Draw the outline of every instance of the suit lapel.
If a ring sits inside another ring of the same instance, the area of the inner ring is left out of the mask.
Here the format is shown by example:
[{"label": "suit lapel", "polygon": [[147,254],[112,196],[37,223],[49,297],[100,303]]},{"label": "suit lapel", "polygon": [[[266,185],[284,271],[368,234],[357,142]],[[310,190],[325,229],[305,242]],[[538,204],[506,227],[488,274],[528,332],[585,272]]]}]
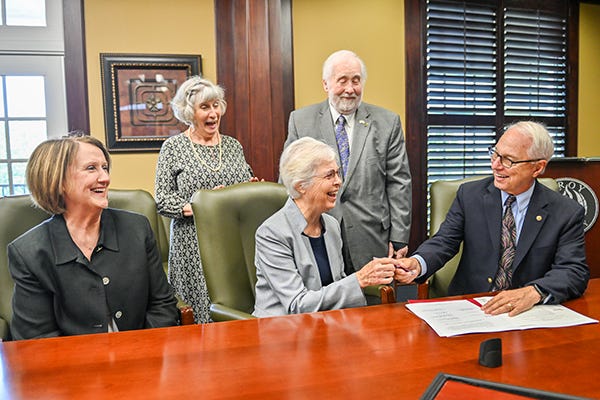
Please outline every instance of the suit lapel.
[{"label": "suit lapel", "polygon": [[536,181],[534,190],[525,216],[519,238],[513,263],[513,271],[517,268],[530,249],[535,239],[538,235],[547,218],[548,214],[547,210],[545,208],[548,203],[547,199],[543,192],[541,191],[539,182]]},{"label": "suit lapel", "polygon": [[371,123],[370,114],[362,104],[356,112],[355,121],[353,132],[353,140],[350,155],[347,178],[350,178],[355,170],[365,146],[366,140],[371,131]]},{"label": "suit lapel", "polygon": [[487,189],[487,191],[484,195],[484,210],[488,210],[485,217],[487,224],[489,237],[492,244],[494,253],[490,256],[495,256],[497,260],[500,254],[501,232],[502,208],[500,192],[494,185],[493,179],[492,179]]},{"label": "suit lapel", "polygon": [[335,128],[332,119],[328,101],[324,101],[321,105],[319,112],[318,119],[318,125],[323,141],[330,146],[336,151],[336,156],[338,164],[340,163],[337,142],[335,136]]},{"label": "suit lapel", "polygon": [[347,186],[346,182],[350,180],[359,162],[359,160],[364,149],[367,138],[371,133],[372,122],[370,113],[362,103],[356,112],[352,138],[352,143],[347,175],[344,180],[344,183],[340,191],[340,194],[344,192],[346,186]]}]

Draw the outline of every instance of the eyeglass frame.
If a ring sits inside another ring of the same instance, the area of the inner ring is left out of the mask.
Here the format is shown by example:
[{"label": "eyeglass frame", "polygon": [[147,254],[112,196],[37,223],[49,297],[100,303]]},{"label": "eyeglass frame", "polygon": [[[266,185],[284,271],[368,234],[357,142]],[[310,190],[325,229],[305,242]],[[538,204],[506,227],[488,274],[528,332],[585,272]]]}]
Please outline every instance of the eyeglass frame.
[{"label": "eyeglass frame", "polygon": [[[541,161],[545,159],[543,158],[532,159],[524,160],[514,161],[509,158],[498,153],[495,146],[490,146],[488,149],[488,153],[490,157],[492,164],[496,159],[500,159],[500,164],[507,169],[509,169],[516,165],[524,163]],[[508,161],[511,164],[507,165],[504,162],[504,160]],[[497,156],[494,158],[494,154]]]},{"label": "eyeglass frame", "polygon": [[341,179],[342,179],[342,172],[341,168],[336,169],[338,170],[333,169],[329,170],[326,175],[313,175],[313,177],[315,177],[328,180],[332,180],[334,179],[336,175]]}]

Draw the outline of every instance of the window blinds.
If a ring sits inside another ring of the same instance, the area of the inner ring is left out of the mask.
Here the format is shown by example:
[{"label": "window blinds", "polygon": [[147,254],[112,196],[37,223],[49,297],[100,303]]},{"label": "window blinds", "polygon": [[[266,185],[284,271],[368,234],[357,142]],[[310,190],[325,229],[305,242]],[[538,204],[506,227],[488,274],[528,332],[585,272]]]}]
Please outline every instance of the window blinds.
[{"label": "window blinds", "polygon": [[531,2],[536,8],[527,8],[528,1],[512,2],[520,7],[513,7],[511,2],[505,1],[502,9],[499,1],[473,1],[427,0],[426,38],[427,166],[428,183],[441,179],[453,179],[491,173],[487,148],[495,143],[497,134],[502,132],[504,126],[512,121],[525,119],[540,121],[547,125],[555,141],[555,155],[564,155],[565,147],[567,58],[567,18],[555,9],[539,10],[539,2]]}]

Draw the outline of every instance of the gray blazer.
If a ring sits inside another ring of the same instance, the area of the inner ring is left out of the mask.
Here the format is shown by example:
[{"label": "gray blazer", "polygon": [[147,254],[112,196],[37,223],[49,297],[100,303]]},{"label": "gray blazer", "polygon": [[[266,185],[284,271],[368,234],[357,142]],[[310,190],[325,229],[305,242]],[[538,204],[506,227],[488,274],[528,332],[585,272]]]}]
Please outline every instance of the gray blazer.
[{"label": "gray blazer", "polygon": [[334,282],[323,288],[316,261],[308,237],[301,235],[307,225],[306,220],[293,200],[288,199],[284,207],[269,218],[256,231],[256,251],[255,258],[257,278],[255,308],[253,314],[258,317],[274,316],[362,306],[366,306],[366,301],[357,279],[354,275],[346,276],[341,251],[342,243],[339,224],[334,218],[326,214],[322,215],[325,242]]},{"label": "gray blazer", "polygon": [[[400,118],[397,114],[374,105],[363,103],[357,108],[348,173],[338,194],[338,202],[335,208],[329,212],[339,221],[344,231],[344,242],[349,258],[343,261],[357,270],[376,257],[387,256],[389,241],[408,243],[410,231],[412,198],[411,185],[411,177]],[[334,128],[328,101],[292,111],[289,119],[288,136],[285,147],[300,137],[311,136],[328,144],[337,150]]]}]

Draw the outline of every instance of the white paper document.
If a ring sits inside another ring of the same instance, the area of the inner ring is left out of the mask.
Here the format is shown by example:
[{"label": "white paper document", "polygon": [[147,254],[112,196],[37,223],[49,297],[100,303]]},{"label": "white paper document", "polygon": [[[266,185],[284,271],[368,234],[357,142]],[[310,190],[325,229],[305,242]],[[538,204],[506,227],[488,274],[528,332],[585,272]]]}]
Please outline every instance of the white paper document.
[{"label": "white paper document", "polygon": [[525,312],[510,318],[507,313],[494,316],[485,314],[477,303],[484,305],[491,297],[481,297],[470,300],[451,300],[416,302],[406,304],[406,308],[425,321],[440,337],[446,337],[471,333],[496,332],[512,330],[519,330],[537,328],[551,328],[572,326],[599,322],[560,305],[537,305]]}]

